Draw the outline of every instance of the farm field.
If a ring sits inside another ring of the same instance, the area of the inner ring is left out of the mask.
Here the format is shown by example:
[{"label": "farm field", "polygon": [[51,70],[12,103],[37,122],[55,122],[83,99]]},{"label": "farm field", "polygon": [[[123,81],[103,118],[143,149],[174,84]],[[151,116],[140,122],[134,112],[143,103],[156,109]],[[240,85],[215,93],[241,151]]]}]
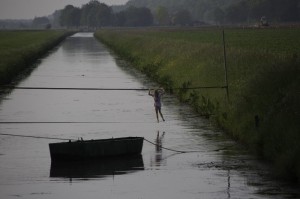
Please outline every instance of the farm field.
[{"label": "farm field", "polygon": [[[225,40],[227,75],[226,83],[224,60],[224,49],[222,37],[222,29],[216,28],[197,29],[187,28],[153,28],[151,29],[107,29],[96,32],[95,36],[120,56],[126,59],[139,70],[147,74],[166,88],[177,95],[182,101],[190,104],[198,113],[210,118],[214,121],[235,139],[244,144],[251,150],[272,163],[276,175],[298,181],[300,177],[300,149],[299,145],[300,139],[299,131],[300,127],[300,95],[299,91],[300,83],[299,69],[300,65],[300,28],[282,28],[248,29],[228,28],[224,30]],[[188,89],[194,87],[214,87],[212,88]],[[228,91],[225,89],[228,84]]]}]

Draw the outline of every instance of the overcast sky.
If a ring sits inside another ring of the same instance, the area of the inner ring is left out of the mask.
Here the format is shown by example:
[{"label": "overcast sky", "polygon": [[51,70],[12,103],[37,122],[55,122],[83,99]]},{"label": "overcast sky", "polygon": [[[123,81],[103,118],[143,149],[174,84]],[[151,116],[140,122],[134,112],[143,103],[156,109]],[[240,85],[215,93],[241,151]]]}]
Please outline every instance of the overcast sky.
[{"label": "overcast sky", "polygon": [[[0,19],[34,19],[32,18],[37,17],[46,16],[52,14],[55,10],[62,9],[67,5],[72,5],[77,7],[81,7],[83,4],[87,4],[90,0],[0,0]],[[129,0],[100,0],[98,1],[109,5],[117,5],[124,4]]]}]

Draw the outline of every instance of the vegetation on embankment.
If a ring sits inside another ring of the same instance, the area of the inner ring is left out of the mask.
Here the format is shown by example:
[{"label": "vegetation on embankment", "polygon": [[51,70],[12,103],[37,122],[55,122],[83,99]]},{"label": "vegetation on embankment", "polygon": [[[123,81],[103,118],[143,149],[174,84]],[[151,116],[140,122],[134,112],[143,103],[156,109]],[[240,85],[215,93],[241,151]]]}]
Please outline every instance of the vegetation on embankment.
[{"label": "vegetation on embankment", "polygon": [[30,66],[35,61],[46,53],[64,39],[68,36],[74,33],[63,31],[56,31],[52,30],[42,31],[37,31],[34,30],[30,31],[0,31],[0,84],[5,84],[10,82],[17,75],[22,71]]},{"label": "vegetation on embankment", "polygon": [[[300,56],[300,29],[225,29],[225,37],[227,54],[229,101],[227,100],[226,89],[222,88],[189,90],[183,88],[205,86],[226,86],[224,65],[222,29],[213,29],[109,29],[96,32],[94,36],[107,45],[123,58],[131,62],[134,66],[171,90],[183,101],[189,103],[201,114],[210,116],[234,138],[245,144],[251,149],[272,163],[277,174],[283,177],[291,178],[299,182],[300,178],[300,79],[299,71]],[[183,89],[173,89],[178,87]]]}]

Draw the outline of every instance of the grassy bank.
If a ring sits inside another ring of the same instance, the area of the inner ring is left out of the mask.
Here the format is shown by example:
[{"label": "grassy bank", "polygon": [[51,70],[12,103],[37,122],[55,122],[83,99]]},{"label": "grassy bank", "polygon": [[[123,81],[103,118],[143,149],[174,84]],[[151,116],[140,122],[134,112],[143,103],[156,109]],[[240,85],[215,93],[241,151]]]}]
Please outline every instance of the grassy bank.
[{"label": "grassy bank", "polygon": [[228,73],[228,97],[225,88],[188,90],[183,88],[209,86],[217,87],[226,86],[224,64],[222,30],[218,29],[150,29],[145,30],[137,29],[115,29],[113,30],[102,30],[94,34],[97,38],[114,50],[117,54],[131,62],[134,66],[171,90],[183,101],[191,104],[197,112],[213,119],[233,137],[246,145],[265,159],[272,163],[276,174],[299,181],[300,177],[300,95],[299,91],[300,85],[299,65],[300,61],[300,29],[225,29]]},{"label": "grassy bank", "polygon": [[29,66],[35,61],[47,52],[47,51],[55,46],[67,36],[71,34],[70,32],[60,31],[0,31],[0,84],[4,84],[8,83],[21,71],[25,69]]}]

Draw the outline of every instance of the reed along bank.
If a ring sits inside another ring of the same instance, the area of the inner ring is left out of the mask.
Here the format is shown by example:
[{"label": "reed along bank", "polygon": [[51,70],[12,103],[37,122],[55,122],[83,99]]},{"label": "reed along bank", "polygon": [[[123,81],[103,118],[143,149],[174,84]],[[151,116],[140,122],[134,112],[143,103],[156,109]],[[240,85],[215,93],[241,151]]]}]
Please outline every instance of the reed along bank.
[{"label": "reed along bank", "polygon": [[[264,159],[270,162],[276,176],[284,177],[299,183],[300,179],[300,76],[299,72],[300,64],[300,29],[275,28],[259,29],[224,29],[227,71],[227,83],[225,75],[223,35],[222,30],[217,28],[205,29],[168,28],[163,29],[104,29],[95,33],[95,37],[112,49],[115,53],[127,60],[139,70],[143,72],[172,92],[183,102],[189,103],[200,114],[210,118],[234,138]],[[199,89],[187,89],[197,87]],[[228,81],[228,91],[226,88]]]},{"label": "reed along bank", "polygon": [[43,30],[39,31],[35,30],[27,30],[25,31],[0,31],[0,84],[6,84],[11,82],[13,78],[17,76],[20,72],[26,69],[32,65],[35,61],[47,53],[51,49],[57,45],[64,39],[70,35],[74,32],[61,31],[49,30]]}]

